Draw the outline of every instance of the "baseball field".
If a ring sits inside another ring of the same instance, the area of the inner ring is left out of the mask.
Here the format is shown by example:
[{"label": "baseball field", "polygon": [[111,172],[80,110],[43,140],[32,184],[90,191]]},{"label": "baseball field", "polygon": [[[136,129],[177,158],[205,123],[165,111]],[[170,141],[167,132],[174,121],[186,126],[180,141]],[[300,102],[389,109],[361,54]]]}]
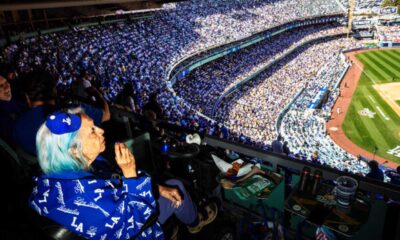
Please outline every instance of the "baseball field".
[{"label": "baseball field", "polygon": [[356,54],[357,59],[364,65],[363,71],[356,90],[354,94],[344,122],[342,127],[347,137],[354,143],[372,153],[394,162],[400,163],[400,50],[385,50],[381,51],[373,51]]}]

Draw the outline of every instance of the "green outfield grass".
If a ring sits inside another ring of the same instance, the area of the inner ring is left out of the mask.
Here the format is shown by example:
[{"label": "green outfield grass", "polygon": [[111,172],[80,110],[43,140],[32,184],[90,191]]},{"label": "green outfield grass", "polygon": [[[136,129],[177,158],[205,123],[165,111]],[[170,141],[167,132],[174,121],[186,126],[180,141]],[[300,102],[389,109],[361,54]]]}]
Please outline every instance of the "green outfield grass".
[{"label": "green outfield grass", "polygon": [[398,100],[396,101],[399,106],[400,106],[400,100]]},{"label": "green outfield grass", "polygon": [[[373,153],[376,146],[378,148],[376,155],[386,158],[386,159],[400,163],[400,158],[387,153],[387,151],[400,145],[400,118],[385,101],[373,87],[374,84],[382,84],[387,83],[400,82],[400,50],[389,50],[385,51],[374,51],[357,54],[356,56],[364,65],[364,69],[342,127],[347,137],[361,147]],[[373,114],[373,118],[360,115],[359,112],[367,107]]]}]

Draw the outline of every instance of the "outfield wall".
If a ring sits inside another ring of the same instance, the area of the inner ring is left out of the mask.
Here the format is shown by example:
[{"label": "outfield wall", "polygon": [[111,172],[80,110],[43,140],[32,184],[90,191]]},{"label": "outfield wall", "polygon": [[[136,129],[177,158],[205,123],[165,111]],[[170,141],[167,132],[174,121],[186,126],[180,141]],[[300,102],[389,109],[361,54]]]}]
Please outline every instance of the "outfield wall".
[{"label": "outfield wall", "polygon": [[379,47],[384,48],[400,48],[400,42],[384,41],[380,41],[378,44]]}]

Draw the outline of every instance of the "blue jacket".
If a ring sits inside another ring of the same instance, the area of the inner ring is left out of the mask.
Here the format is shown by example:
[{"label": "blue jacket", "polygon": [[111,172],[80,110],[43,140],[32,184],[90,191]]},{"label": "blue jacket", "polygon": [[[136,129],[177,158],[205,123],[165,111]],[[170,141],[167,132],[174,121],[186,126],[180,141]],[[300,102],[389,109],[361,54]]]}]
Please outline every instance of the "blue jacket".
[{"label": "blue jacket", "polygon": [[377,180],[384,181],[384,176],[383,171],[379,168],[375,169],[371,169],[371,171],[365,176],[376,179]]},{"label": "blue jacket", "polygon": [[390,182],[391,184],[400,185],[400,175],[399,173],[391,172],[387,172],[386,176],[387,175],[390,179]]},{"label": "blue jacket", "polygon": [[278,140],[274,140],[271,144],[271,146],[273,150],[273,152],[278,153],[283,153],[283,146],[282,142],[281,142]]},{"label": "blue jacket", "polygon": [[[51,219],[66,227],[71,231],[79,235],[89,239],[129,239],[136,235],[152,214],[157,213],[156,202],[153,196],[150,177],[144,174],[140,175],[136,178],[122,178],[121,182],[114,179],[109,180],[96,178],[92,173],[84,171],[77,172],[66,172],[54,174],[43,175],[34,179],[36,184],[30,199],[30,206],[34,209],[41,215]],[[144,231],[137,239],[164,239],[163,233],[159,224],[155,223]]]}]

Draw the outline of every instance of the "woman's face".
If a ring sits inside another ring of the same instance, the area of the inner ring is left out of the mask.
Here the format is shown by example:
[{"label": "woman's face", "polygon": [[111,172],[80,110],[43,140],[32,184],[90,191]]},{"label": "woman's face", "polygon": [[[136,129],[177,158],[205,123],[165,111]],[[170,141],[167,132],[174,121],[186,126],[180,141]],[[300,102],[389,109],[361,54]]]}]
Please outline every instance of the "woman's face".
[{"label": "woman's face", "polygon": [[0,100],[5,101],[10,101],[12,96],[11,94],[11,90],[10,85],[6,79],[4,77],[0,76]]},{"label": "woman's face", "polygon": [[104,134],[104,130],[95,126],[91,118],[85,115],[81,115],[82,120],[81,127],[78,133],[81,139],[82,143],[82,152],[84,156],[88,161],[89,166],[96,158],[99,154],[105,150],[105,139],[103,135]]}]

